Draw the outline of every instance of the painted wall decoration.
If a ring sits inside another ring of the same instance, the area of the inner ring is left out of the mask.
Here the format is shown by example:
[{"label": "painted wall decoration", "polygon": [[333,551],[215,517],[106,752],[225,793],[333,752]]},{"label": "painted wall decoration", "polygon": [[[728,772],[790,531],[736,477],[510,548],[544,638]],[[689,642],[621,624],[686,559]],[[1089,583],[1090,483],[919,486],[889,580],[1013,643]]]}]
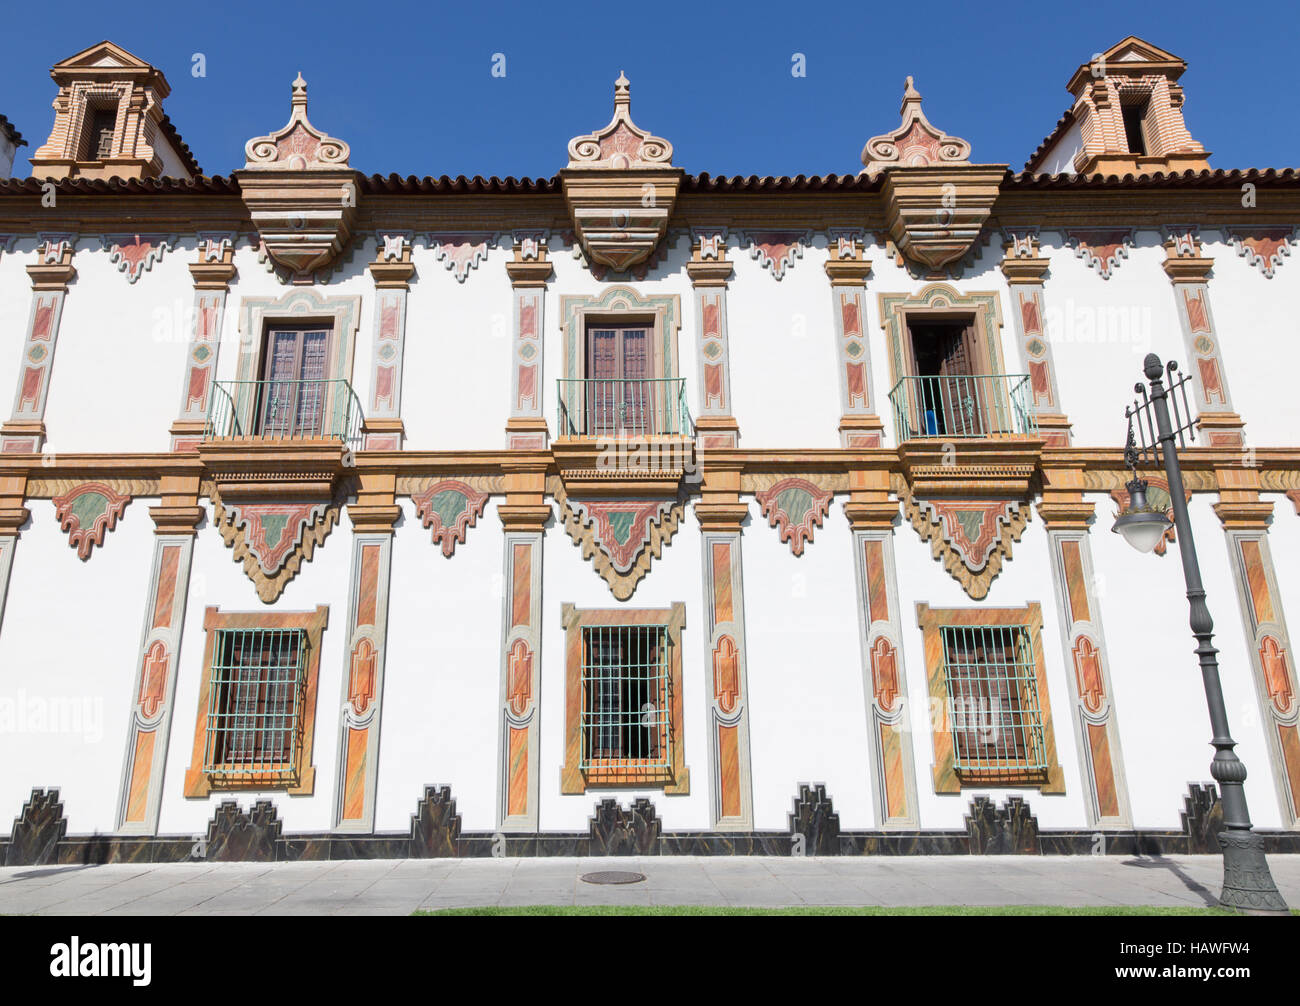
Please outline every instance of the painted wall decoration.
[{"label": "painted wall decoration", "polygon": [[1104,279],[1109,279],[1112,273],[1128,255],[1128,250],[1133,244],[1133,228],[1120,229],[1070,229],[1065,232],[1068,241],[1075,250],[1076,257],[1082,259]]},{"label": "painted wall decoration", "polygon": [[143,632],[137,663],[137,676],[118,801],[116,827],[121,834],[156,835],[160,818],[163,780],[176,687],[176,666],[182,640],[194,540],[193,535],[187,531],[179,533],[159,533],[155,538],[153,565],[144,607]]},{"label": "painted wall decoration", "polygon": [[489,248],[497,244],[497,235],[493,232],[465,232],[461,233],[430,233],[427,240],[436,260],[443,263],[446,269],[452,272],[459,283],[464,283],[470,271],[478,267],[487,257]]},{"label": "painted wall decoration", "polygon": [[1030,505],[1014,499],[958,500],[918,500],[909,492],[903,496],[904,513],[923,540],[930,543],[933,557],[943,563],[944,567],[973,599],[979,600],[987,595],[992,581],[999,573],[1004,562],[1011,558],[1012,544],[1019,540],[1030,517]]},{"label": "painted wall decoration", "polygon": [[1260,714],[1263,721],[1283,826],[1289,828],[1300,826],[1300,693],[1283,602],[1279,590],[1266,526],[1248,529],[1225,528],[1225,532],[1250,656]]},{"label": "painted wall decoration", "polygon": [[1279,227],[1264,227],[1252,225],[1228,227],[1226,231],[1238,254],[1246,259],[1248,263],[1255,266],[1267,278],[1272,279],[1276,269],[1284,264],[1285,257],[1290,256],[1295,230],[1293,226]]},{"label": "painted wall decoration", "polygon": [[581,551],[583,558],[591,560],[595,570],[609,585],[612,593],[619,600],[627,600],[649,570],[652,560],[659,557],[676,532],[684,512],[684,501],[677,496],[653,499],[604,499],[570,500],[557,478],[551,489],[560,506],[565,530]]},{"label": "painted wall decoration", "polygon": [[233,550],[232,559],[242,564],[245,573],[254,584],[260,599],[267,604],[274,603],[305,562],[309,561],[316,548],[322,545],[337,522],[341,506],[335,502],[287,503],[277,502],[248,502],[233,506],[224,505],[214,487],[212,494],[214,524],[227,547]]},{"label": "painted wall decoration", "polygon": [[885,828],[916,828],[919,823],[912,734],[901,638],[901,629],[892,527],[855,528],[853,535],[858,618],[862,653],[870,759],[878,823]]},{"label": "painted wall decoration", "polygon": [[129,494],[119,492],[110,484],[96,481],[84,483],[52,499],[61,530],[69,533],[69,543],[83,561],[88,560],[95,546],[103,546],[106,533],[113,530],[131,498]]},{"label": "painted wall decoration", "polygon": [[702,537],[707,625],[705,667],[710,670],[709,710],[711,825],[718,830],[751,830],[753,821],[744,598],[742,572],[742,536],[738,530],[708,531]]},{"label": "painted wall decoration", "polygon": [[536,831],[539,818],[539,767],[540,717],[537,706],[541,679],[540,655],[543,534],[541,530],[508,530],[505,543],[502,618],[502,652],[500,672],[497,807],[497,826],[505,831]]},{"label": "painted wall decoration", "polygon": [[774,230],[770,231],[732,231],[742,247],[747,240],[751,258],[758,261],[763,268],[769,270],[776,281],[782,279],[787,269],[793,266],[795,260],[803,257],[804,248],[811,243],[812,232],[805,230]]},{"label": "painted wall decoration", "polygon": [[373,832],[387,635],[387,612],[393,534],[388,532],[354,533],[348,623],[348,644],[343,679],[343,700],[338,749],[340,753],[334,791],[334,827],[340,831]]},{"label": "painted wall decoration", "polygon": [[465,542],[468,531],[482,514],[488,499],[488,493],[480,492],[465,482],[454,479],[444,479],[432,483],[422,491],[411,495],[424,528],[432,528],[432,542],[440,545],[445,557],[452,557],[456,544]]},{"label": "painted wall decoration", "polygon": [[134,284],[156,262],[160,261],[166,251],[176,246],[176,239],[174,235],[109,234],[102,237],[102,248],[110,253],[110,263],[126,276],[128,282]]},{"label": "painted wall decoration", "polygon": [[1111,828],[1126,828],[1132,824],[1119,729],[1112,696],[1105,637],[1095,591],[1091,549],[1086,521],[1075,525],[1048,528],[1055,593],[1062,626],[1062,641],[1068,674],[1067,683],[1074,710],[1074,728],[1089,825]]},{"label": "painted wall decoration", "polygon": [[813,540],[814,528],[821,527],[828,512],[832,494],[806,478],[798,477],[788,477],[777,480],[770,488],[756,491],[755,496],[771,527],[777,528],[781,542],[788,543],[794,556],[802,556],[805,543]]}]

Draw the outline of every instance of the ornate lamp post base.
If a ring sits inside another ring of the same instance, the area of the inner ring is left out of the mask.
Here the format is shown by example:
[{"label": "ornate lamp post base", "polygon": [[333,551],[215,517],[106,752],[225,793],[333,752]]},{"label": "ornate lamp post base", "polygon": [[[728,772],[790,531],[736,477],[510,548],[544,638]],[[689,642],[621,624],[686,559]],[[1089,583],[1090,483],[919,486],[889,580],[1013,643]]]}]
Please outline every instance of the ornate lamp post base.
[{"label": "ornate lamp post base", "polygon": [[1233,909],[1243,914],[1258,915],[1290,915],[1289,911],[1274,882],[1265,857],[1263,836],[1251,831],[1225,831],[1217,836],[1224,858],[1224,881],[1219,903],[1221,907]]}]

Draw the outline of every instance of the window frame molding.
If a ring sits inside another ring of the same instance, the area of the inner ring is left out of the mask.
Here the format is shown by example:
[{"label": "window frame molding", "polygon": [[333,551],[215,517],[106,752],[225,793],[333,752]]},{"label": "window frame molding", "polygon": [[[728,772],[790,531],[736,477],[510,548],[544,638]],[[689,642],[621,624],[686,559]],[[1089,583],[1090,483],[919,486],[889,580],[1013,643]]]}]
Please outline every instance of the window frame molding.
[{"label": "window frame molding", "polygon": [[[1064,773],[1058,759],[1046,673],[1046,663],[1042,639],[1043,623],[1041,603],[1034,601],[1017,608],[932,608],[925,602],[916,602],[917,622],[923,634],[923,652],[931,709],[931,728],[934,756],[932,774],[935,794],[960,794],[964,789],[981,788],[1036,789],[1045,795],[1063,795],[1065,791]],[[1047,767],[1044,772],[1030,776],[1023,772],[980,771],[957,773],[955,766],[955,750],[952,733],[942,635],[944,627],[1023,626],[1030,634]]]},{"label": "window frame molding", "polygon": [[[581,795],[592,789],[614,789],[661,788],[665,795],[689,795],[689,770],[685,762],[685,733],[682,720],[684,705],[682,690],[682,631],[686,625],[685,603],[676,601],[667,609],[579,608],[566,601],[561,607],[561,622],[565,632],[565,759],[561,769],[561,794]],[[664,628],[668,644],[668,685],[671,694],[669,732],[671,748],[671,766],[633,777],[623,770],[607,775],[597,767],[581,769],[582,651],[583,629],[596,624],[614,626],[655,626]]]},{"label": "window frame molding", "polygon": [[[184,797],[191,799],[207,798],[214,791],[282,790],[292,796],[313,794],[316,768],[312,760],[323,632],[328,626],[329,606],[320,604],[313,611],[269,612],[222,611],[216,606],[205,607],[203,626],[206,634],[191,761],[184,778]],[[293,781],[281,779],[216,777],[205,771],[205,739],[213,657],[219,630],[236,630],[241,629],[298,629],[306,634],[307,657],[302,705],[302,742],[298,750]]]}]

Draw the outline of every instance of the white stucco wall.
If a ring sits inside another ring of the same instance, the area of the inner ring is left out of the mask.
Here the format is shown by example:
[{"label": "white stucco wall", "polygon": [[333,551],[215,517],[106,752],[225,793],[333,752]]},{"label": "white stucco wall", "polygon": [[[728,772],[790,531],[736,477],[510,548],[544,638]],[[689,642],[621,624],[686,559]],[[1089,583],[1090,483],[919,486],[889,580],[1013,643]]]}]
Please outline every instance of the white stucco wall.
[{"label": "white stucco wall", "polygon": [[1208,231],[1202,253],[1216,262],[1207,286],[1224,369],[1235,408],[1246,422],[1246,444],[1258,446],[1284,446],[1294,443],[1296,431],[1300,429],[1300,397],[1295,394],[1287,352],[1300,338],[1300,317],[1294,309],[1300,287],[1300,257],[1293,251],[1269,279],[1217,232]]},{"label": "white stucco wall", "polygon": [[59,788],[71,834],[106,833],[113,829],[135,680],[136,664],[155,535],[146,500],[133,500],[101,545],[83,563],[60,529],[53,504],[47,500],[28,500],[30,515],[15,552],[0,640],[0,820],[5,831],[34,788]]},{"label": "white stucco wall", "polygon": [[1074,158],[1082,148],[1082,125],[1080,121],[1075,121],[1059,136],[1045,154],[1037,172],[1048,174],[1075,174]]},{"label": "white stucco wall", "polygon": [[376,809],[376,830],[406,831],[426,785],[449,785],[466,831],[494,829],[497,762],[496,710],[499,696],[504,538],[493,500],[450,559],[431,540],[431,532],[422,527],[410,499],[406,499],[394,542]]},{"label": "white stucco wall", "polygon": [[752,772],[754,780],[754,821],[757,829],[785,830],[801,783],[824,783],[844,830],[873,827],[873,795],[857,616],[852,535],[839,502],[833,502],[823,527],[816,530],[813,541],[805,543],[803,556],[795,557],[752,499],[743,538]]},{"label": "white stucco wall", "polygon": [[1062,407],[1071,422],[1075,446],[1122,446],[1126,429],[1122,409],[1133,400],[1132,385],[1142,377],[1142,360],[1152,351],[1164,359],[1187,360],[1171,285],[1161,265],[1166,255],[1157,232],[1138,230],[1133,246],[1105,280],[1056,232],[1043,233],[1040,254],[1050,259],[1050,270],[1044,284],[1045,321],[1053,352]]},{"label": "white stucco wall", "polygon": [[191,327],[194,285],[186,264],[194,258],[193,244],[169,250],[132,285],[100,246],[99,237],[81,237],[73,261],[77,273],[65,297],[46,406],[47,449],[53,452],[155,452],[168,450],[168,428],[176,416]]},{"label": "white stucco wall", "polygon": [[744,449],[813,448],[839,447],[838,427],[840,412],[832,300],[824,265],[828,257],[824,235],[817,235],[811,245],[788,265],[780,282],[751,255],[746,245],[729,249],[735,272],[728,289],[727,306],[733,413],[739,424]]}]

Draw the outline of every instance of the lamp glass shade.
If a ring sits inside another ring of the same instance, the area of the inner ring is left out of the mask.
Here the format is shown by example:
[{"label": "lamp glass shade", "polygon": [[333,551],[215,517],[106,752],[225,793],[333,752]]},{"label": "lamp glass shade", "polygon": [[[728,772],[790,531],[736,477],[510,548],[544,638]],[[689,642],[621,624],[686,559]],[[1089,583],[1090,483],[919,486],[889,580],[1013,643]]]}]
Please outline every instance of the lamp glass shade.
[{"label": "lamp glass shade", "polygon": [[1150,510],[1127,511],[1117,516],[1113,529],[1117,533],[1121,534],[1128,543],[1139,552],[1148,553],[1154,550],[1171,524],[1164,514]]}]

